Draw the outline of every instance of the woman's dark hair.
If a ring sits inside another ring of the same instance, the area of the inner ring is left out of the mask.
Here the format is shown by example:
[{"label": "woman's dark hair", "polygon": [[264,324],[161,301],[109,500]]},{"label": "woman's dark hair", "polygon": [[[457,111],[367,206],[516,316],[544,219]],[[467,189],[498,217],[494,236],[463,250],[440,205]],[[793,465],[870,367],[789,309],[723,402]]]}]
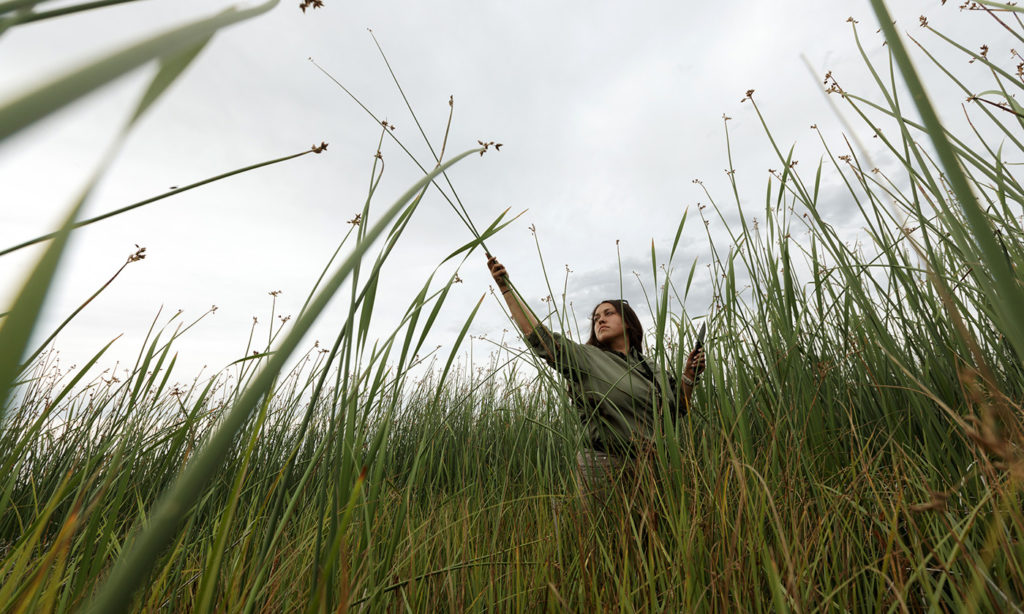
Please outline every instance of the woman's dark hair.
[{"label": "woman's dark hair", "polygon": [[600,302],[592,311],[591,317],[590,336],[586,344],[597,347],[603,350],[611,350],[611,344],[600,342],[597,338],[595,328],[595,315],[598,308],[603,304],[607,303],[611,305],[622,318],[624,331],[627,339],[629,350],[642,353],[643,343],[643,329],[638,317],[627,301],[618,299],[608,299]]}]

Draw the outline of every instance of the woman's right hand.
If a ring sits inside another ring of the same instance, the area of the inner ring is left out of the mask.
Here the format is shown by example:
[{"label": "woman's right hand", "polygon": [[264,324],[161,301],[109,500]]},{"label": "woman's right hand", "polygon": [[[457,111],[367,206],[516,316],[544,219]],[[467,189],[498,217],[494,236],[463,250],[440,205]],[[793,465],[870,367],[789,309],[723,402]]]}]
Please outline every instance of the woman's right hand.
[{"label": "woman's right hand", "polygon": [[508,275],[504,266],[494,257],[489,254],[485,254],[489,270],[497,286],[502,293],[512,318],[524,336],[530,336],[539,325],[535,316],[515,294],[511,292]]},{"label": "woman's right hand", "polygon": [[492,276],[500,291],[504,293],[509,289],[508,282],[508,275],[504,266],[493,256],[487,254],[487,262]]},{"label": "woman's right hand", "polygon": [[699,376],[703,373],[706,367],[706,356],[703,347],[697,347],[692,351],[688,357],[687,363],[684,369],[684,374],[690,379],[695,382]]}]

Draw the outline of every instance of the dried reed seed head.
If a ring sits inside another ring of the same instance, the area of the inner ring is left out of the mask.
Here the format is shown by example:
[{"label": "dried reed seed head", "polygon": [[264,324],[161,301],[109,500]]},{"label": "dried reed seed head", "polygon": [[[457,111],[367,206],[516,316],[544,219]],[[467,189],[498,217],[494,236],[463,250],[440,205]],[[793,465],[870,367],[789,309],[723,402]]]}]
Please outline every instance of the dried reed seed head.
[{"label": "dried reed seed head", "polygon": [[496,151],[500,151],[500,147],[504,144],[500,143],[496,143],[493,141],[485,142],[481,140],[477,140],[478,144],[484,148],[480,152],[481,157],[492,145]]},{"label": "dried reed seed head", "polygon": [[311,147],[311,152],[318,154],[322,152],[327,150],[328,146],[327,142],[322,142],[318,147],[315,143]]},{"label": "dried reed seed head", "polygon": [[353,218],[347,221],[347,223],[352,225],[355,226],[359,226],[361,223],[361,213],[357,213]]},{"label": "dried reed seed head", "polygon": [[921,27],[928,27],[928,21],[926,17],[922,15],[919,18],[919,22]]},{"label": "dried reed seed head", "polygon": [[316,9],[323,7],[323,0],[303,0],[299,5],[300,10],[305,13],[307,8],[311,8]]},{"label": "dried reed seed head", "polygon": [[842,89],[833,75],[832,71],[828,71],[825,76],[823,84],[828,86],[826,93],[837,93],[844,94]]},{"label": "dried reed seed head", "polygon": [[137,244],[135,244],[136,251],[127,258],[127,263],[136,262],[145,258],[146,247],[141,247]]}]

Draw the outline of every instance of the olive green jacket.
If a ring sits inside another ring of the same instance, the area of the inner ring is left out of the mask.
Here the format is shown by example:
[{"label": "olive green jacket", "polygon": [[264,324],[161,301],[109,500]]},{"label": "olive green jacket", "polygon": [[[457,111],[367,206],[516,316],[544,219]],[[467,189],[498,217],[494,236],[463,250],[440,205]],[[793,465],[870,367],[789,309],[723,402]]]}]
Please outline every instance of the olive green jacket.
[{"label": "olive green jacket", "polygon": [[[554,334],[542,325],[537,325],[526,339],[532,350],[564,377],[589,439],[584,445],[599,451],[633,455],[638,448],[650,443],[653,438],[656,417],[661,415],[658,409],[664,405],[675,413],[679,412],[678,389],[672,377],[655,378],[650,366],[640,353],[631,351],[628,355],[574,342],[559,334]],[[661,392],[666,382],[667,386],[666,395]]]}]

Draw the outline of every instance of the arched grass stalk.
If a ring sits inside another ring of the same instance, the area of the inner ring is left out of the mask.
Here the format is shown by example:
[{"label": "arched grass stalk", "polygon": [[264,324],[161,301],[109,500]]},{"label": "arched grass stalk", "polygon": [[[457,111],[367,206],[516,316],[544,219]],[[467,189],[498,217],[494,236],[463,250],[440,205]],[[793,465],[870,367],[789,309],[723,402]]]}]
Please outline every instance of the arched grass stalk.
[{"label": "arched grass stalk", "polygon": [[22,370],[31,365],[56,337],[67,325],[75,317],[93,300],[111,284],[129,264],[136,262],[144,258],[145,248],[138,248],[136,252],[129,256],[123,264],[118,269],[109,280],[108,280],[78,307],[63,321],[54,330],[25,361],[22,366]]},{"label": "arched grass stalk", "polygon": [[[77,229],[150,204],[169,197],[236,175],[300,157],[312,153],[322,153],[326,148],[323,144],[301,152],[246,166],[177,188],[172,189],[164,193],[73,224],[72,229]],[[0,256],[55,238],[58,233],[50,233],[23,242],[0,251]]]}]

